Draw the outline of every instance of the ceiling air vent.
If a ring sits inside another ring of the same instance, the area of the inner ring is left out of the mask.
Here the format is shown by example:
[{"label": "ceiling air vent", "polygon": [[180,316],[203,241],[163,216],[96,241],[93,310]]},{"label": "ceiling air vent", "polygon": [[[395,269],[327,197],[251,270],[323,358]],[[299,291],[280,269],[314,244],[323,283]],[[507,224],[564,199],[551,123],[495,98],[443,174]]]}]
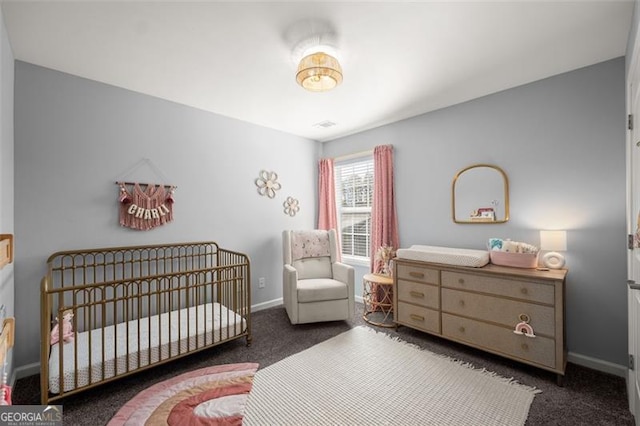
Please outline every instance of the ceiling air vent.
[{"label": "ceiling air vent", "polygon": [[320,128],[328,128],[332,127],[336,125],[336,123],[328,120],[327,120],[320,122],[313,125],[313,127]]}]

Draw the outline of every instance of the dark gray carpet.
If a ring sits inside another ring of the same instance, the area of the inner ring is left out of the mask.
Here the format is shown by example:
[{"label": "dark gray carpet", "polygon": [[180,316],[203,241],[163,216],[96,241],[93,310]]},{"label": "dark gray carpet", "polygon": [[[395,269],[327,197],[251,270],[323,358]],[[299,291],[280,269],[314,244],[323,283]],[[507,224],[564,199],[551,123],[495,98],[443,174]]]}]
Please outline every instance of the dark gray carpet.
[{"label": "dark gray carpet", "polygon": [[[262,368],[354,327],[365,324],[361,318],[362,305],[357,305],[360,312],[352,321],[333,322],[292,326],[289,322],[286,313],[281,306],[253,313],[252,319],[253,329],[253,344],[247,348],[244,339],[228,343],[147,371],[134,375],[63,400],[64,425],[99,425],[107,423],[120,407],[139,392],[151,385],[187,371],[212,365],[245,362],[258,362]],[[505,377],[512,377],[524,384],[537,387],[543,392],[535,396],[526,425],[633,425],[633,417],[628,410],[626,391],[624,379],[571,364],[568,365],[563,387],[557,387],[555,374],[514,362],[404,327],[395,330],[372,327],[379,331],[383,331],[428,350],[472,363],[475,367],[484,367]],[[16,383],[13,394],[13,404],[39,404],[39,376],[32,376],[20,380]],[[375,375],[375,369],[385,366],[371,366],[371,372]]]}]

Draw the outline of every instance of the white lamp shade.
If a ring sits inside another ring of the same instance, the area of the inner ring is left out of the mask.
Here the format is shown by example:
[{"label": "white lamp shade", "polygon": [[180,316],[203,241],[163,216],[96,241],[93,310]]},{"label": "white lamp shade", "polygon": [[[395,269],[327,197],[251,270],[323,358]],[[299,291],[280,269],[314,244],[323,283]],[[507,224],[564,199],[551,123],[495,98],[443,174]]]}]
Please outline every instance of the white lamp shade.
[{"label": "white lamp shade", "polygon": [[550,251],[543,256],[542,261],[544,266],[551,269],[559,269],[565,266],[565,257],[555,251],[566,251],[567,247],[566,235],[566,231],[556,231],[540,230],[540,246],[541,250]]},{"label": "white lamp shade", "polygon": [[540,247],[542,250],[553,251],[567,251],[567,246],[566,231],[560,231],[540,230]]}]

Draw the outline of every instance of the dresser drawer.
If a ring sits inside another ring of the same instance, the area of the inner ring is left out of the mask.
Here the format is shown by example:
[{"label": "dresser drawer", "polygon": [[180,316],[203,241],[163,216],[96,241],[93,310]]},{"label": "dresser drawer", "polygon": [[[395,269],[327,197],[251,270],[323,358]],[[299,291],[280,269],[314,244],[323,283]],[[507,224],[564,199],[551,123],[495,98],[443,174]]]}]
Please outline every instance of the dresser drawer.
[{"label": "dresser drawer", "polygon": [[396,322],[418,329],[434,333],[440,334],[440,315],[439,311],[434,310],[405,303],[399,301],[398,308],[395,312],[396,318]]},{"label": "dresser drawer", "polygon": [[397,275],[398,279],[403,279],[410,280],[437,285],[440,283],[440,271],[436,269],[415,266],[402,264],[397,264]]},{"label": "dresser drawer", "polygon": [[555,289],[554,285],[541,282],[529,281],[522,281],[514,279],[504,278],[497,278],[492,276],[474,275],[465,273],[446,271],[442,271],[441,278],[441,282],[442,286],[456,289],[478,291],[478,292],[494,294],[503,296],[553,305],[555,298]]},{"label": "dresser drawer", "polygon": [[555,351],[555,343],[553,339],[539,336],[533,338],[515,334],[511,329],[442,313],[442,335],[446,337],[497,353],[551,368],[556,368]]},{"label": "dresser drawer", "polygon": [[525,314],[529,317],[531,326],[536,334],[540,333],[551,337],[555,336],[555,312],[553,307],[539,305],[518,301],[473,293],[442,288],[442,311],[459,315],[496,323],[509,327],[515,327],[521,320],[520,315]]},{"label": "dresser drawer", "polygon": [[440,297],[439,292],[440,288],[437,286],[401,280],[397,280],[397,288],[398,300],[430,308],[437,309],[440,307]]}]

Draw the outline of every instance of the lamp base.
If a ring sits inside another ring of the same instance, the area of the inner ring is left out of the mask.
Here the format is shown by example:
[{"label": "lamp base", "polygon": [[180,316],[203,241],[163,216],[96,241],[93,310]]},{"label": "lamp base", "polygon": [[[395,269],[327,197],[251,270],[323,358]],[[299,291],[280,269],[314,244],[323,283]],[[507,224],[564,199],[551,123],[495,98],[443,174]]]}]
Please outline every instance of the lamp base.
[{"label": "lamp base", "polygon": [[542,262],[545,267],[551,269],[560,269],[564,267],[565,263],[565,258],[560,253],[554,252],[547,252],[542,258]]}]

